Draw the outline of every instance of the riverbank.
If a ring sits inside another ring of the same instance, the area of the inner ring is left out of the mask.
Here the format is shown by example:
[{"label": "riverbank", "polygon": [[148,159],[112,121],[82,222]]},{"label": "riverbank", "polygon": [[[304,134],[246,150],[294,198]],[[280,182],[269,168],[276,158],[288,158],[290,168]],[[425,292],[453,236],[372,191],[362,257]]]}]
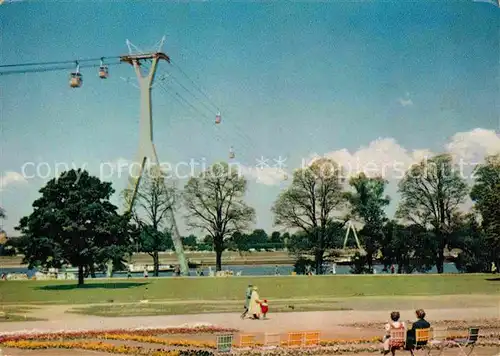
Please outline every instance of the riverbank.
[{"label": "riverbank", "polygon": [[[289,256],[287,252],[283,251],[271,252],[251,252],[239,254],[239,252],[227,251],[223,253],[222,261],[223,265],[286,265],[295,263],[293,258]],[[215,266],[215,252],[208,252],[188,251],[185,256],[192,262],[199,263],[204,266]],[[0,268],[21,268],[27,266],[22,264],[23,255],[15,256],[0,256]],[[130,263],[141,264],[152,264],[152,257],[145,253],[134,253],[132,257],[126,260]],[[176,255],[172,252],[159,252],[159,260],[160,264],[178,264]]]},{"label": "riverbank", "polygon": [[[287,251],[265,251],[245,252],[225,251],[222,256],[222,262],[223,266],[255,266],[260,265],[264,266],[287,265],[293,265],[295,261],[294,257],[289,255]],[[191,262],[200,264],[205,267],[215,267],[215,252],[209,251],[187,251],[186,256]],[[27,268],[22,263],[23,255],[15,256],[0,256],[0,268]],[[145,253],[134,253],[132,257],[127,259],[128,263],[141,264],[152,264],[152,257]],[[159,252],[159,260],[160,264],[167,264],[174,265],[178,264],[176,255],[172,252]]]}]

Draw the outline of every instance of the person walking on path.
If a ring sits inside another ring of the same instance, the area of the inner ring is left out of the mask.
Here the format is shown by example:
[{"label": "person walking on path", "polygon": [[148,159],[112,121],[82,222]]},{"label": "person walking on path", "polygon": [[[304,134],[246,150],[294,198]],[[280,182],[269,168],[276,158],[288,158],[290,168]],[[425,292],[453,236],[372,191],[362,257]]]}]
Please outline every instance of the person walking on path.
[{"label": "person walking on path", "polygon": [[262,313],[260,303],[262,302],[260,299],[258,292],[257,293],[258,289],[255,285],[252,289],[252,292],[248,309],[248,314],[249,312],[252,316],[252,320],[256,320],[260,319],[261,311]]},{"label": "person walking on path", "polygon": [[244,311],[241,315],[241,319],[244,319],[246,316],[249,310],[249,306],[252,294],[253,289],[253,285],[251,284],[249,284],[246,290],[245,302]]}]

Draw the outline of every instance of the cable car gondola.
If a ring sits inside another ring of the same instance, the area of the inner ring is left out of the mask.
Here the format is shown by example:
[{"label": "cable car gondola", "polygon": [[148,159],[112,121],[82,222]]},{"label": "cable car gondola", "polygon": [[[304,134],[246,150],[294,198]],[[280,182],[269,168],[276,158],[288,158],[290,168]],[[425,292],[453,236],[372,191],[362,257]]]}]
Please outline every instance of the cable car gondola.
[{"label": "cable car gondola", "polygon": [[77,88],[81,87],[83,82],[83,78],[80,72],[79,71],[79,66],[78,62],[76,62],[77,66],[75,72],[71,73],[70,76],[70,87],[73,88]]},{"label": "cable car gondola", "polygon": [[234,159],[235,157],[235,153],[233,147],[231,147],[229,153],[229,157],[230,159]]},{"label": "cable car gondola", "polygon": [[219,111],[216,115],[215,122],[216,124],[220,124],[221,122],[221,115]]},{"label": "cable car gondola", "polygon": [[101,59],[101,61],[99,69],[99,76],[101,79],[105,79],[107,78],[109,74],[108,70],[108,66],[104,65],[103,59]]}]

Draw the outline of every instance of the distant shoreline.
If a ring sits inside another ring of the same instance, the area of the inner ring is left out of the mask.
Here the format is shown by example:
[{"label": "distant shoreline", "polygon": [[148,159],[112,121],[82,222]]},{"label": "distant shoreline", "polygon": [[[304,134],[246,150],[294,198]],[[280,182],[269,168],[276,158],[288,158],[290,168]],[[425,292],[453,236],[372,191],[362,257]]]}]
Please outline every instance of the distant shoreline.
[{"label": "distant shoreline", "polygon": [[[290,256],[287,251],[265,252],[249,252],[241,255],[237,252],[231,251],[223,252],[222,263],[223,266],[233,266],[237,265],[244,266],[255,266],[294,265],[295,261],[294,257]],[[194,252],[188,251],[186,255],[190,262],[199,263],[205,267],[215,267],[215,253],[211,252]],[[17,256],[0,256],[0,268],[27,268],[27,265],[21,263],[23,257],[19,255]],[[141,265],[152,265],[152,259],[148,254],[142,253],[135,253],[129,263]],[[174,252],[161,252],[159,258],[159,263],[164,264],[177,265],[178,263]],[[454,262],[447,255],[444,262]],[[380,265],[379,261],[374,261],[375,264]]]}]

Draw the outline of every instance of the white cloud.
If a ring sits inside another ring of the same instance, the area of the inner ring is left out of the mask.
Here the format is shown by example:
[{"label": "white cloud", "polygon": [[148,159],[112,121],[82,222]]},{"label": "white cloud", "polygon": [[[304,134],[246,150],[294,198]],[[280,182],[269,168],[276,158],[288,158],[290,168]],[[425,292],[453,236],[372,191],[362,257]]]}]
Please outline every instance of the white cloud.
[{"label": "white cloud", "polygon": [[[452,154],[457,161],[461,160],[465,163],[464,174],[469,174],[473,167],[488,155],[500,152],[500,136],[493,130],[477,128],[467,132],[461,132],[454,134],[439,152],[432,152],[429,148],[408,149],[390,137],[376,139],[352,152],[344,148],[326,153],[322,155],[315,153],[304,159],[300,168],[306,167],[318,158],[325,157],[332,159],[344,167],[346,177],[356,175],[362,172],[369,176],[382,176],[389,181],[396,181],[402,178],[407,170],[414,164],[431,157],[438,153],[445,152]],[[261,168],[238,164],[240,174],[257,183],[270,186],[282,184],[287,178],[291,179],[292,174],[290,169],[283,170],[278,168],[268,166]],[[125,174],[129,168],[132,161],[123,158],[119,158],[107,163],[107,172],[111,172]]]},{"label": "white cloud", "polygon": [[0,191],[2,191],[8,186],[14,184],[26,184],[27,182],[26,178],[21,174],[17,172],[11,171],[7,171],[1,176],[0,177]]},{"label": "white cloud", "polygon": [[[425,148],[409,150],[401,145],[393,138],[379,138],[351,153],[345,148],[324,154],[323,157],[327,157],[332,159],[343,166],[347,176],[356,175],[363,172],[369,176],[380,175],[389,180],[400,179],[411,165],[436,154]],[[460,159],[465,167],[469,167],[468,171],[475,165],[483,160],[485,156],[500,152],[500,136],[493,130],[477,128],[471,131],[454,134],[445,146],[443,152],[450,153],[458,163]],[[309,164],[321,156],[313,154],[305,161]]]},{"label": "white cloud", "polygon": [[399,102],[401,106],[405,107],[408,106],[412,106],[413,104],[413,102],[411,98],[410,97],[410,93],[408,92],[405,93],[405,98],[399,98],[398,101]]},{"label": "white cloud", "polygon": [[257,183],[268,185],[277,185],[285,179],[286,175],[285,171],[278,168],[270,167],[256,168],[258,167],[250,167],[241,165],[240,170],[241,174],[250,179],[255,179]]},{"label": "white cloud", "polygon": [[409,98],[407,99],[399,98],[399,103],[404,107],[408,106],[412,106],[413,105],[413,101]]},{"label": "white cloud", "polygon": [[493,130],[489,130],[478,128],[467,132],[460,132],[455,134],[446,146],[446,150],[452,154],[456,158],[464,160],[471,163],[477,163],[483,160],[485,156],[500,153],[500,135]]}]

